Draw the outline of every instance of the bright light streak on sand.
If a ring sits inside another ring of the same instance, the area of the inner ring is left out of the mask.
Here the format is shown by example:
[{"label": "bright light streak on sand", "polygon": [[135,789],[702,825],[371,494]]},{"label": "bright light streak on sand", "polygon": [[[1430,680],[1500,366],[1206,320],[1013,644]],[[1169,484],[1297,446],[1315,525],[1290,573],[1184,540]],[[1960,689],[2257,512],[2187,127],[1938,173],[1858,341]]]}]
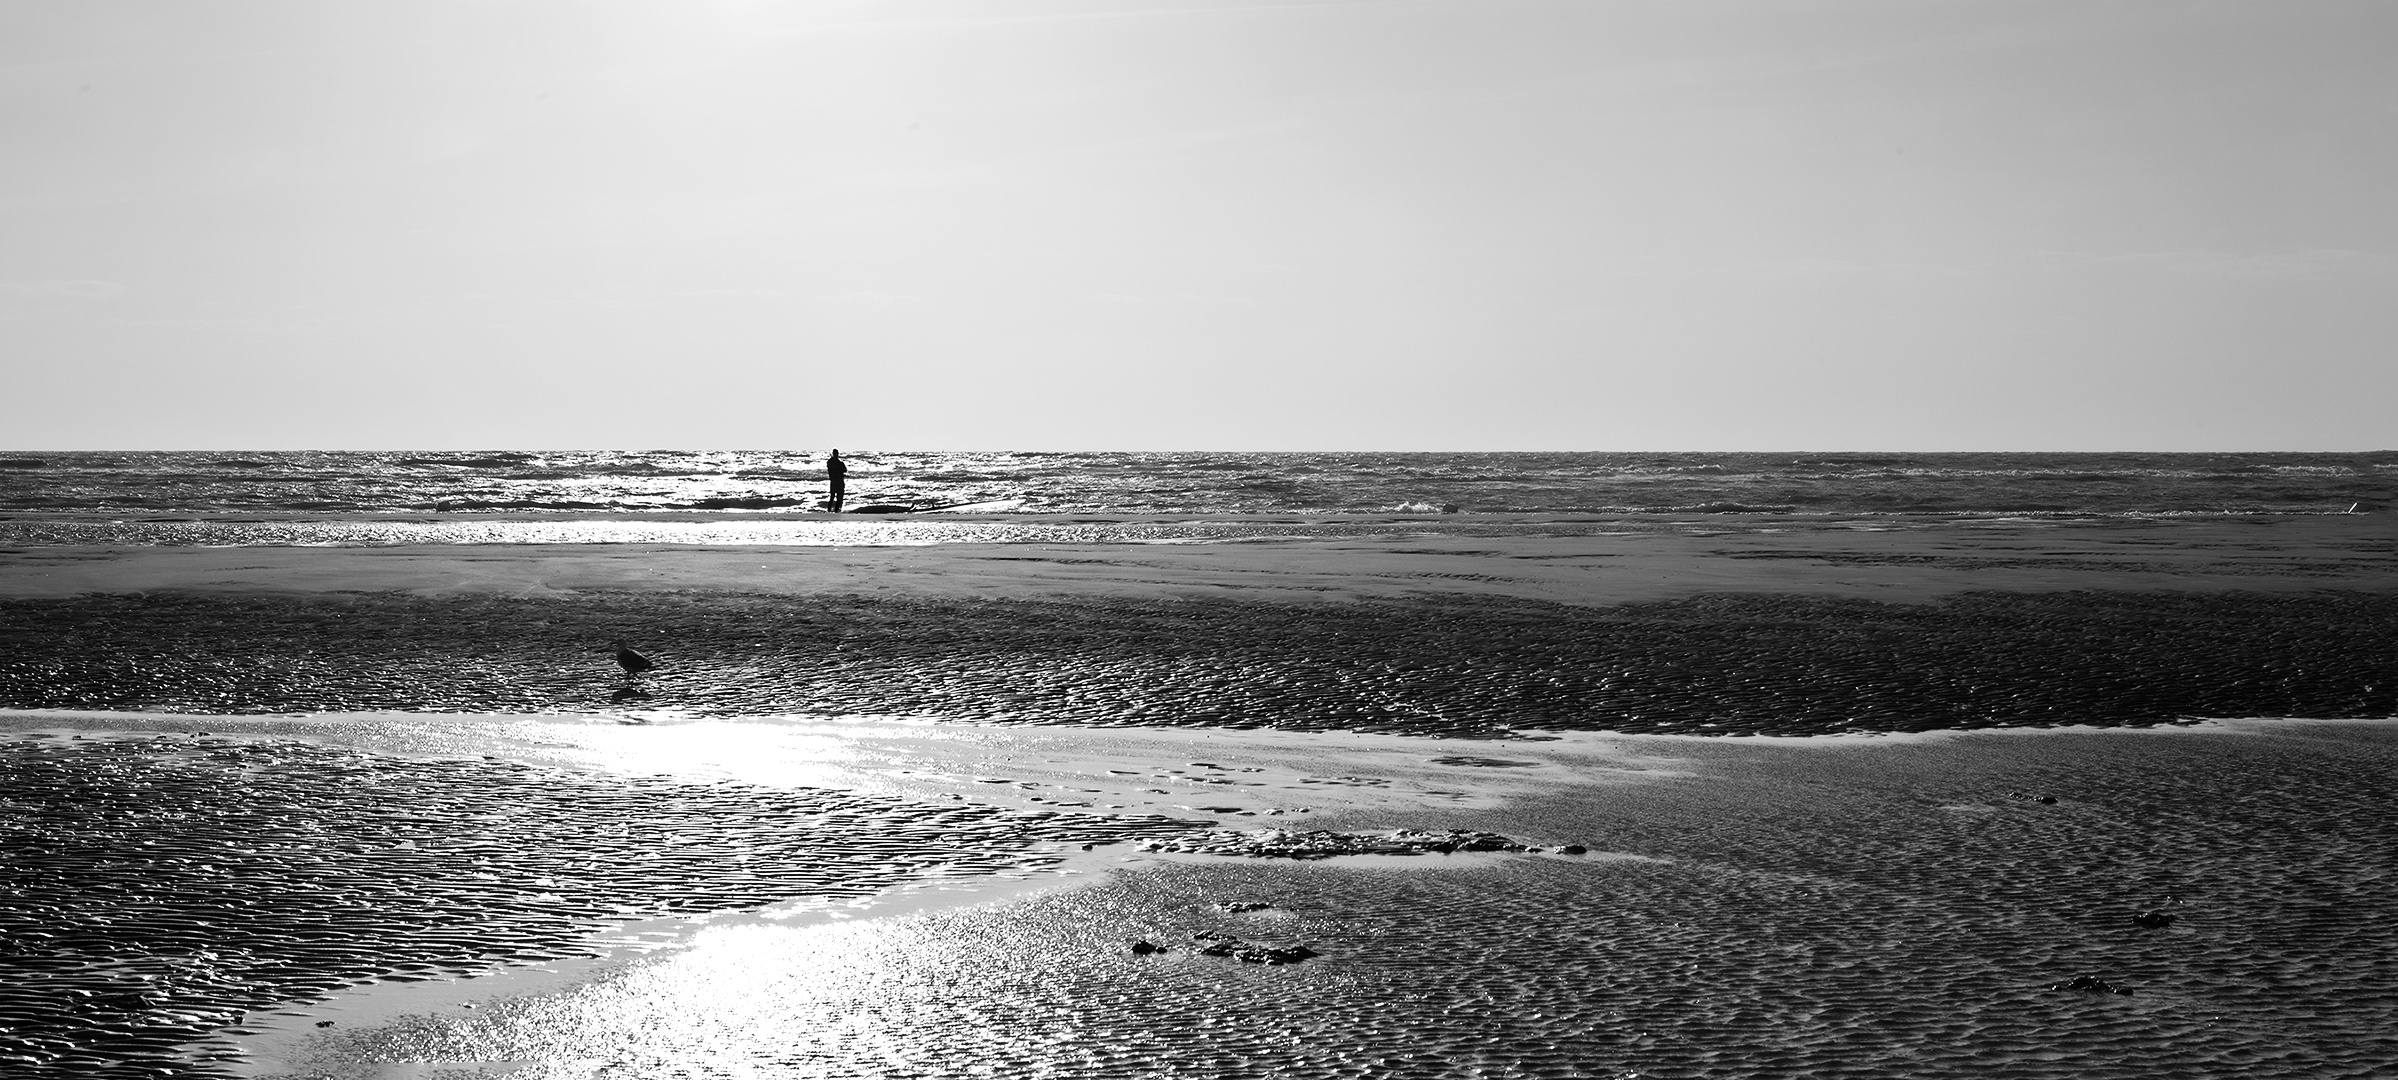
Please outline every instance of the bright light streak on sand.
[{"label": "bright light streak on sand", "polygon": [[619,771],[669,770],[687,779],[732,779],[755,784],[860,787],[892,793],[1105,812],[1111,810],[1249,818],[1332,812],[1379,812],[1430,805],[1484,807],[1582,785],[1623,782],[1673,773],[1674,760],[1616,740],[1579,734],[1548,742],[1508,743],[1345,733],[934,725],[903,720],[792,719],[758,722],[692,721],[652,727],[568,728],[586,756],[561,762]]},{"label": "bright light streak on sand", "polygon": [[[800,1031],[788,1023],[794,1009],[844,1018],[841,1043],[909,1038],[911,1032],[876,1029],[856,1015],[857,1003],[924,977],[910,966],[917,944],[897,917],[1010,902],[1091,879],[1103,858],[1084,855],[1051,874],[928,881],[873,897],[838,900],[810,899],[747,912],[629,924],[601,938],[604,956],[517,967],[476,979],[380,984],[336,997],[298,1014],[253,1018],[254,1034],[239,1039],[248,1059],[232,1066],[241,1076],[276,1077],[296,1067],[329,1068],[334,1076],[417,1076],[410,1062],[379,1062],[360,1073],[324,1047],[323,1017],[347,1031],[378,1028],[429,1062],[529,1069],[543,1077],[600,1053],[696,1047],[749,1048],[837,1040],[819,1025]],[[548,1051],[534,1059],[522,1057],[527,1038]],[[785,1067],[777,1076],[809,1076]],[[433,1016],[447,1022],[424,1032]]]},{"label": "bright light streak on sand", "polygon": [[1672,749],[1687,739],[1566,733],[1538,741],[1496,742],[1340,732],[979,725],[900,717],[804,717],[728,720],[678,718],[663,712],[612,715],[486,716],[405,713],[278,717],[207,717],[19,711],[0,714],[9,729],[65,731],[95,719],[120,728],[180,731],[204,724],[215,736],[297,738],[376,753],[415,757],[498,758],[531,764],[701,782],[731,781],[768,787],[857,789],[917,798],[951,798],[1022,807],[1250,819],[1250,828],[1279,823],[1252,819],[1326,814],[1354,816],[1425,807],[1486,808],[1583,787],[1686,775]]}]

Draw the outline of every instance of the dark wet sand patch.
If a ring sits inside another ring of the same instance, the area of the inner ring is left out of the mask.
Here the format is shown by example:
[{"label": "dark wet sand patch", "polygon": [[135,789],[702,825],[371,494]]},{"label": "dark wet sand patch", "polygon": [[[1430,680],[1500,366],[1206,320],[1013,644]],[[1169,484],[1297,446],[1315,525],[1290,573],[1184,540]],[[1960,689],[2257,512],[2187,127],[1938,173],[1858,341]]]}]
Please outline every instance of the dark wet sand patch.
[{"label": "dark wet sand patch", "polygon": [[2195,716],[2383,717],[2398,711],[2398,594],[2329,590],[2301,592],[1988,592],[1913,604],[1803,595],[1727,594],[1607,607],[1468,598],[1314,603],[1056,598],[1013,600],[687,593],[593,593],[561,598],[395,594],[280,595],[172,593],[0,601],[0,706],[238,713],[365,710],[520,711],[608,709],[624,684],[602,644],[621,637],[662,663],[627,700],[701,716],[861,713],[1040,723],[1254,727],[1498,738],[1529,729],[1796,734],[2064,724],[2157,724]]},{"label": "dark wet sand patch", "polygon": [[174,1050],[251,1013],[372,980],[440,978],[592,952],[591,932],[630,920],[748,908],[806,896],[862,896],[910,879],[1018,871],[1055,861],[1057,848],[1171,834],[1194,826],[1160,817],[1106,817],[909,801],[871,794],[599,776],[494,761],[392,759],[304,743],[179,736],[0,739],[0,1013],[0,1075],[146,1076],[191,1074]]},{"label": "dark wet sand patch", "polygon": [[[1964,571],[1984,571],[2004,569],[2086,573],[2167,575],[2190,572],[2186,563],[2167,561],[2146,561],[2131,557],[2092,558],[2068,551],[2033,553],[2008,558],[1973,554],[1819,550],[1795,551],[1741,550],[1714,552],[1717,557],[1738,560],[1776,560],[1819,563],[1842,566],[1914,566]],[[2237,572],[2253,576],[2333,579],[2354,578],[2359,568],[2356,560],[2339,558],[2297,558],[2284,555],[2260,555],[2244,560],[2234,556],[2208,566],[2214,572]],[[2373,550],[2358,544],[2352,550]]]}]

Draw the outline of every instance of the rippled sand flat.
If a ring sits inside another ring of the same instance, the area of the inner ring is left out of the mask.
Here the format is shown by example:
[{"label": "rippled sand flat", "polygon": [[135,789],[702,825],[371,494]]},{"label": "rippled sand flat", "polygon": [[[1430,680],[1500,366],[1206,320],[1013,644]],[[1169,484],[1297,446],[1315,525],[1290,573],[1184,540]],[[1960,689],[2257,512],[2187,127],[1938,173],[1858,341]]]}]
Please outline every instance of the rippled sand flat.
[{"label": "rippled sand flat", "polygon": [[1055,862],[1054,850],[1188,827],[1159,817],[1077,815],[833,791],[578,773],[495,760],[401,758],[289,740],[73,730],[33,733],[0,742],[0,1011],[0,1058],[28,1067],[128,1075],[169,1068],[175,1047],[262,1010],[366,980],[440,977],[588,952],[593,931],[625,920],[748,908],[797,896],[855,896],[924,876],[996,874]]},{"label": "rippled sand flat", "polygon": [[[600,593],[541,599],[484,596],[160,594],[1,602],[0,704],[18,707],[245,713],[406,709],[433,711],[648,710],[715,716],[838,713],[1040,723],[1356,730],[1493,737],[1527,729],[1799,734],[2057,724],[2146,724],[2210,715],[2386,716],[2398,711],[2398,594],[2323,591],[2292,594],[2162,592],[1972,593],[1923,604],[1748,594],[1601,607],[1472,598],[1269,605],[1222,600],[958,600],[870,596]],[[627,637],[661,660],[658,672],[628,686],[599,642]]]},{"label": "rippled sand flat", "polygon": [[[687,715],[886,714],[1016,722],[1361,730],[1494,736],[1525,729],[1790,733],[2169,722],[2185,716],[2386,716],[2398,711],[2398,555],[2377,516],[2183,522],[1794,519],[1759,516],[1515,527],[1423,525],[1424,534],[1341,532],[1206,545],[1035,542],[795,548],[578,544],[371,548],[144,548],[36,546],[0,551],[0,706],[224,713],[363,710],[528,711],[633,707]],[[623,684],[602,644],[623,637],[662,662],[638,687]]]},{"label": "rippled sand flat", "polygon": [[169,590],[264,592],[403,592],[550,596],[588,591],[740,590],[777,595],[868,593],[940,598],[1086,596],[1121,598],[1354,599],[1462,595],[1606,604],[1741,592],[1911,600],[1963,591],[2391,589],[2393,528],[2384,514],[2057,518],[1968,515],[1332,515],[1016,515],[950,519],[799,520],[687,515],[457,516],[334,518],[296,515],[175,519],[0,518],[0,596],[31,598]]},{"label": "rippled sand flat", "polygon": [[[1055,1075],[1068,1076],[1972,1077],[2378,1076],[2398,1052],[2398,991],[2386,976],[2398,928],[2398,890],[2385,859],[2394,821],[2382,787],[2398,757],[2398,726],[2259,722],[2156,732],[2067,732],[1743,743],[1663,738],[1528,748],[1525,769],[1619,753],[1647,766],[1635,782],[1523,788],[1499,806],[1381,803],[1326,809],[1323,824],[1482,827],[1589,844],[1590,855],[1444,856],[1325,862],[1156,858],[1103,849],[1097,883],[987,905],[831,925],[752,920],[698,931],[681,945],[567,989],[447,1000],[367,1029],[331,1029],[257,1044],[278,1056],[246,1070],[264,1076],[377,1076],[382,1063],[447,1063],[530,1077]],[[1320,957],[1281,967],[1201,954],[1220,938],[1306,945]],[[2081,977],[2127,992],[2066,989]],[[2133,918],[2158,911],[2174,917],[2153,930]]]}]

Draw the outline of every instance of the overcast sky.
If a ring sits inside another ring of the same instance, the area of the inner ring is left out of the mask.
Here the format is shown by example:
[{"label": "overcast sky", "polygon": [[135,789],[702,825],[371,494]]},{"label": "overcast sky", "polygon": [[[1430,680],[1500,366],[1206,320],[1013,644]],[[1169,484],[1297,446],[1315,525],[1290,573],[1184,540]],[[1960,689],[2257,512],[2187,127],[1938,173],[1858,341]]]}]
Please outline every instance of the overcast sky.
[{"label": "overcast sky", "polygon": [[2299,0],[1354,0],[826,2],[0,2],[0,445],[10,448],[787,447],[1070,449],[2383,449],[2398,438],[2398,2]]}]

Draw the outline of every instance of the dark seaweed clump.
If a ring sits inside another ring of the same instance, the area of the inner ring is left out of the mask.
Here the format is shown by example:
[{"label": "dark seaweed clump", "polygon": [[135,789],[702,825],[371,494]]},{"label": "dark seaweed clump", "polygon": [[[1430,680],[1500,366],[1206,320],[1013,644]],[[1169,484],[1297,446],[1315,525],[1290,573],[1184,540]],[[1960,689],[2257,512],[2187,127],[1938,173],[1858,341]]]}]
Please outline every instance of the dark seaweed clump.
[{"label": "dark seaweed clump", "polygon": [[2398,714],[2398,595],[2329,590],[2299,593],[2143,592],[1974,593],[1919,605],[1803,596],[1731,595],[1605,607],[1475,599],[1305,604],[1216,601],[966,600],[627,593],[548,599],[390,594],[317,596],[115,595],[0,603],[0,706],[237,713],[382,709],[529,711],[607,708],[624,687],[603,643],[621,637],[662,662],[638,690],[644,704],[722,716],[810,713],[909,714],[992,721],[1324,729],[1493,737],[1534,729],[1800,734],[2066,724],[2141,725],[2205,716],[2365,717]]}]

